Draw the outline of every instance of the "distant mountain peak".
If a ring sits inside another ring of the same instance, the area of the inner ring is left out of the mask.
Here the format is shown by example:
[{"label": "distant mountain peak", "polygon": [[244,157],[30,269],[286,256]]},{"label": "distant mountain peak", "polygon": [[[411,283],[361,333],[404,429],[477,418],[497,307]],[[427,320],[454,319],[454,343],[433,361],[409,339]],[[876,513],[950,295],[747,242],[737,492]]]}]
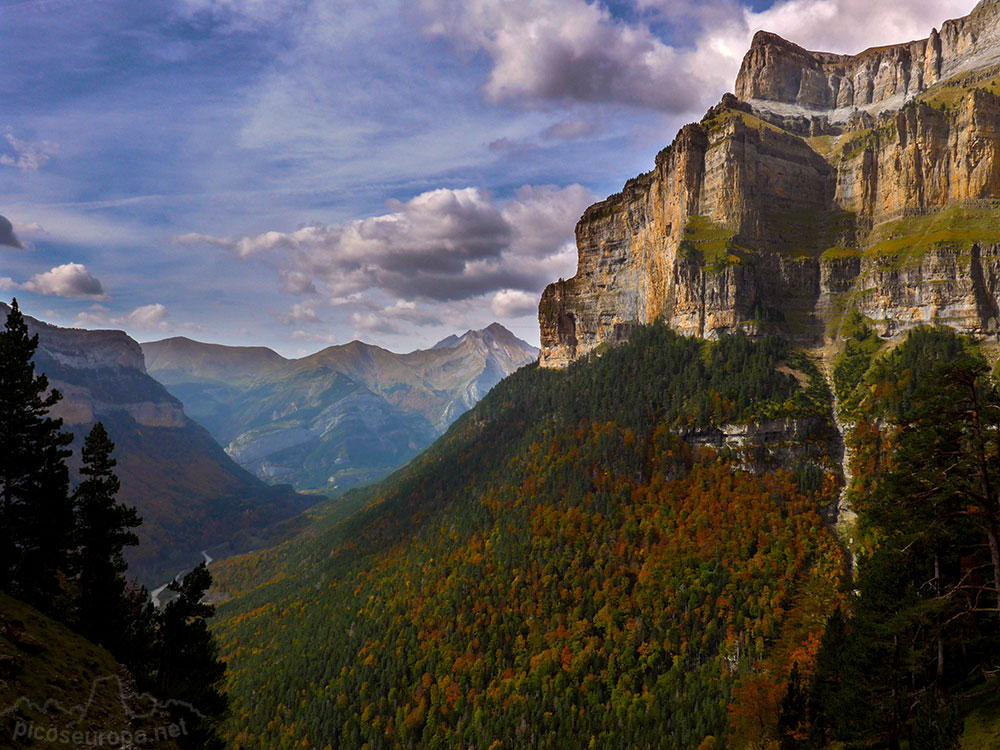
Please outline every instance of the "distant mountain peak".
[{"label": "distant mountain peak", "polygon": [[469,339],[484,340],[492,339],[507,346],[519,346],[527,351],[537,351],[537,349],[519,338],[508,329],[498,322],[494,322],[482,329],[471,329],[460,335],[453,334],[436,343],[430,350],[451,349],[456,348]]}]

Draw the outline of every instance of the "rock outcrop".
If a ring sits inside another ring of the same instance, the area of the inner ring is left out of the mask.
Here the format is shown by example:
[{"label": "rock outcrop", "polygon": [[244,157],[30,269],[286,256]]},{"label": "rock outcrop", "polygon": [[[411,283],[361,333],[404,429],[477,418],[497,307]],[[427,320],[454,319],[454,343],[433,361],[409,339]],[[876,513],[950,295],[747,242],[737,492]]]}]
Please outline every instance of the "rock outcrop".
[{"label": "rock outcrop", "polygon": [[984,0],[966,17],[945,22],[940,31],[934,28],[926,39],[870,49],[855,56],[808,51],[774,34],[762,31],[755,35],[736,81],[735,95],[757,108],[783,114],[795,113],[824,116],[835,122],[846,122],[853,112],[860,110],[874,114],[898,108],[906,101],[938,83],[961,73],[984,68],[1000,62],[1000,32],[996,23],[1000,5],[996,0]]},{"label": "rock outcrop", "polygon": [[782,333],[810,346],[836,334],[842,312],[853,307],[892,334],[923,323],[939,322],[974,335],[996,335],[1000,288],[1000,2],[983,2],[966,18],[948,22],[928,39],[847,56],[810,52],[771,34],[759,33],[745,59],[735,90],[697,124],[687,125],[657,157],[654,170],[627,182],[623,191],[587,209],[577,226],[578,268],[575,277],[551,284],[542,295],[539,311],[543,366],[561,367],[602,345],[627,338],[633,325],[662,318],[681,333],[710,337],[737,330]]}]

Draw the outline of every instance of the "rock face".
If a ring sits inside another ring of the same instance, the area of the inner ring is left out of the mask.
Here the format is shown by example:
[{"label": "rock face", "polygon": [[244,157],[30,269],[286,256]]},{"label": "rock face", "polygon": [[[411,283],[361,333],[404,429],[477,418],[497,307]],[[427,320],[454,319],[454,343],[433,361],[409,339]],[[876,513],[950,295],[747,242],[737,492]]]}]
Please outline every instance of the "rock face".
[{"label": "rock face", "polygon": [[[233,462],[203,428],[187,417],[180,401],[146,373],[141,346],[122,331],[65,329],[26,317],[31,332],[40,336],[34,364],[64,396],[51,413],[63,419],[65,429],[75,434],[73,461],[78,461],[80,444],[94,422],[102,420],[115,444],[116,472],[121,482],[120,500],[137,508],[144,523],[136,530],[141,544],[126,550],[130,575],[149,585],[171,579],[178,570],[200,560],[201,550],[230,542],[297,513],[310,505],[310,500],[286,487],[269,487]],[[5,320],[10,308],[0,303],[0,321]]]},{"label": "rock face", "polygon": [[561,367],[604,344],[612,344],[628,336],[632,325],[661,318],[684,334],[711,337],[737,330],[781,333],[809,346],[835,335],[844,309],[855,308],[888,332],[899,332],[922,323],[939,322],[977,336],[996,334],[1000,293],[1000,18],[1000,2],[983,2],[966,18],[948,22],[928,39],[848,56],[809,52],[772,34],[759,33],[745,59],[735,90],[698,123],[686,126],[656,158],[654,170],[627,182],[623,191],[587,209],[577,226],[578,268],[575,277],[549,285],[539,307],[543,366]]},{"label": "rock face", "polygon": [[485,329],[447,338],[430,349],[398,354],[357,341],[325,349],[302,359],[288,360],[268,349],[217,346],[179,338],[142,344],[150,372],[163,382],[197,420],[206,426],[234,460],[267,482],[289,482],[301,489],[339,490],[375,479],[404,464],[427,446],[506,375],[536,359],[539,352],[496,323]]},{"label": "rock face", "polygon": [[906,100],[955,75],[997,64],[1000,60],[1000,34],[997,27],[998,3],[994,0],[984,0],[965,18],[945,22],[940,31],[932,30],[927,39],[870,49],[854,56],[808,51],[771,33],[758,32],[743,62],[735,87],[735,95],[759,108],[780,113],[798,112],[824,115],[835,121],[845,122],[856,109],[875,114],[890,109],[898,109]]}]

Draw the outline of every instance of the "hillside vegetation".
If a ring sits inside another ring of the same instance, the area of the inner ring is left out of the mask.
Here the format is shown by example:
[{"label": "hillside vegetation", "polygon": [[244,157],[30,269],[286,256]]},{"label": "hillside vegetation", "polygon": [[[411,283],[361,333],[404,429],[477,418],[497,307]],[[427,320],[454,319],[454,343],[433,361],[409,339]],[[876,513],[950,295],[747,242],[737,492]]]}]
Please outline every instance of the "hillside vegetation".
[{"label": "hillside vegetation", "polygon": [[694,447],[679,436],[717,425],[787,417],[813,425],[821,457],[830,397],[810,362],[783,341],[734,337],[711,343],[676,336],[661,324],[636,330],[629,343],[559,373],[528,367],[508,378],[419,459],[370,494],[350,494],[344,502],[368,506],[342,522],[331,505],[314,510],[315,523],[276,548],[226,562],[215,572],[221,588],[236,597],[222,606],[215,626],[232,676],[234,747],[725,747],[727,738],[759,735],[759,705],[769,706],[773,726],[791,666],[810,670],[826,618],[836,605],[844,558],[818,512],[837,498],[832,462],[805,458],[756,476],[744,471],[745,454]]}]

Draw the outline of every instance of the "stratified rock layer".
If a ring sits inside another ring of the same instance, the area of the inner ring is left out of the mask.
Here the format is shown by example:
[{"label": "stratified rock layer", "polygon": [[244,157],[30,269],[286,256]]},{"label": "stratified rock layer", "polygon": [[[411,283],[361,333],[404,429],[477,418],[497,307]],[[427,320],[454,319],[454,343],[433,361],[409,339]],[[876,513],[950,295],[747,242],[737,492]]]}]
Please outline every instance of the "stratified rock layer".
[{"label": "stratified rock layer", "polygon": [[853,57],[809,52],[770,34],[757,34],[736,84],[742,99],[729,95],[698,124],[688,125],[656,159],[654,170],[627,182],[623,191],[587,209],[577,226],[578,268],[575,277],[549,285],[539,307],[543,366],[561,367],[602,345],[623,340],[634,325],[662,318],[681,333],[706,337],[737,330],[778,332],[810,345],[835,335],[843,311],[855,308],[890,334],[924,323],[943,323],[975,336],[996,334],[1000,279],[1000,68],[988,67],[1000,61],[1000,3],[988,1],[963,20],[950,21],[926,40],[872,50]]},{"label": "stratified rock layer", "polygon": [[863,110],[872,113],[899,108],[904,101],[957,74],[1000,63],[1000,36],[996,21],[999,3],[994,0],[984,0],[966,17],[945,22],[940,31],[933,29],[926,39],[866,50],[856,56],[808,51],[774,34],[760,31],[754,38],[737,78],[735,92],[738,97],[753,104],[757,108],[786,114],[795,111],[825,115],[835,121],[846,121],[854,110]]}]

